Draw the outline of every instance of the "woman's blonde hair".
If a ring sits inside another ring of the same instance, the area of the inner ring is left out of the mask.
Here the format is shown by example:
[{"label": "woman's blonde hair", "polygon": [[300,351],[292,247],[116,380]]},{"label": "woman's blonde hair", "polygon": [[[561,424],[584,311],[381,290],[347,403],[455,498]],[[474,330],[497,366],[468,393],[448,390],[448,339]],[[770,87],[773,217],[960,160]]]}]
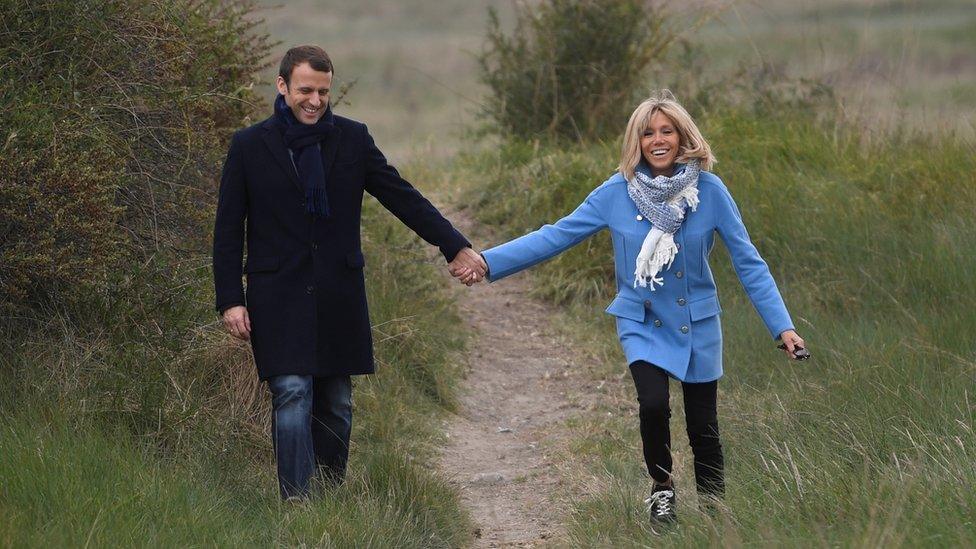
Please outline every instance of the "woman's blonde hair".
[{"label": "woman's blonde hair", "polygon": [[640,142],[644,132],[650,124],[650,120],[655,113],[660,112],[672,121],[679,135],[679,150],[675,161],[684,163],[691,159],[699,159],[703,170],[709,170],[716,161],[709,145],[700,132],[694,121],[669,90],[664,89],[652,95],[637,106],[630,118],[623,137],[621,160],[617,170],[629,181],[635,177],[635,170],[642,158]]}]

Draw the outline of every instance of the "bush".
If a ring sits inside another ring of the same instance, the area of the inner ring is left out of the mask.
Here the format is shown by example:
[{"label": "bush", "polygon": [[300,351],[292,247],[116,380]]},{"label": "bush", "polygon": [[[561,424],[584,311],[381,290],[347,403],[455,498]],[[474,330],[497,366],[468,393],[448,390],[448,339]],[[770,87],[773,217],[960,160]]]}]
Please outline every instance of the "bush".
[{"label": "bush", "polygon": [[[218,145],[251,113],[255,97],[249,87],[268,50],[265,37],[252,31],[255,23],[245,17],[253,9],[249,0],[170,0],[77,2],[70,0],[3,0],[0,4],[0,126],[3,130],[0,160],[0,304],[8,310],[25,311],[42,303],[61,304],[86,299],[92,294],[115,295],[130,282],[136,267],[157,256],[171,257],[174,252],[205,251],[216,178],[223,150]],[[166,271],[170,262],[156,263]]]},{"label": "bush", "polygon": [[510,37],[502,32],[497,12],[491,10],[485,50],[478,56],[482,81],[489,87],[485,114],[501,131],[515,137],[530,138],[545,136],[568,139],[599,138],[616,135],[626,123],[636,98],[646,95],[648,86],[643,82],[648,66],[663,54],[673,37],[665,28],[665,17],[647,3],[637,0],[545,0],[537,5],[527,3],[517,6],[517,25]]}]

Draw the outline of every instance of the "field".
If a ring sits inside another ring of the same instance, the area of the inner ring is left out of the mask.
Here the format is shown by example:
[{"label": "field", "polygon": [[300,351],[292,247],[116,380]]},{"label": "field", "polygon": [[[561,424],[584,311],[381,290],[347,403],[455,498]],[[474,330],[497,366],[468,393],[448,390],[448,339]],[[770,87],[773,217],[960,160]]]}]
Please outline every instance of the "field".
[{"label": "field", "polygon": [[[690,455],[683,431],[680,398],[672,397],[672,424],[680,514],[689,518],[664,544],[678,546],[724,545],[967,546],[976,542],[971,485],[976,481],[973,389],[976,385],[976,365],[967,353],[974,324],[973,246],[976,175],[972,145],[908,138],[864,147],[856,131],[825,128],[799,111],[770,116],[735,110],[711,114],[702,121],[721,161],[715,171],[727,182],[758,248],[769,263],[800,332],[816,357],[807,363],[789,363],[778,352],[740,286],[720,244],[710,256],[722,306],[726,376],[720,381],[719,408],[728,472],[727,508],[716,516],[700,515],[694,502]],[[564,458],[579,465],[577,482],[562,497],[577,502],[569,536],[573,546],[642,546],[650,536],[639,502],[649,483],[642,467],[633,388],[615,337],[613,320],[602,312],[614,295],[610,242],[604,232],[532,271],[536,295],[562,306],[564,332],[579,344],[601,406],[574,424],[578,442]],[[617,153],[613,146],[540,150],[529,143],[469,158],[470,166],[453,178],[484,173],[489,184],[468,193],[482,221],[509,236],[522,234],[571,211],[605,176]],[[917,158],[900,154],[906,148],[920,153]],[[921,181],[915,176],[923,170],[932,176]]]},{"label": "field", "polygon": [[[789,0],[781,2],[664,2],[661,7],[678,38],[651,69],[647,89],[667,86],[689,101],[710,84],[739,95],[691,107],[720,159],[715,172],[727,183],[815,358],[802,364],[784,362],[752,309],[720,244],[711,256],[723,308],[726,374],[718,397],[730,492],[716,515],[698,513],[679,397],[674,399],[673,431],[682,529],[658,541],[667,546],[976,546],[976,366],[970,349],[976,325],[976,126],[976,11],[967,0]],[[59,128],[59,116],[79,115],[85,124],[142,113],[154,124],[88,134],[110,161],[72,154],[83,170],[48,153],[59,145],[33,150],[32,163],[55,158],[54,168],[80,197],[78,178],[100,192],[91,203],[65,204],[56,185],[51,235],[75,211],[96,211],[79,226],[94,233],[140,215],[164,180],[180,191],[163,221],[141,224],[178,238],[153,240],[138,260],[89,275],[93,290],[73,301],[52,299],[0,319],[0,370],[11,377],[0,389],[0,546],[157,545],[456,547],[477,543],[471,518],[447,472],[431,468],[464,377],[466,335],[439,257],[370,199],[365,211],[363,237],[380,375],[357,380],[351,469],[348,483],[306,506],[287,507],[278,502],[268,433],[269,395],[256,379],[248,348],[229,340],[213,312],[208,249],[164,224],[174,218],[190,224],[197,238],[209,231],[223,142],[192,160],[181,148],[213,143],[224,127],[246,123],[234,108],[222,110],[209,134],[184,131],[201,111],[238,97],[209,91],[200,65],[191,79],[167,65],[167,95],[141,81],[139,100],[119,105],[100,100],[102,80],[84,81],[91,60],[37,36],[45,51],[72,62],[71,79],[39,78],[35,87],[11,80],[0,87],[3,97],[35,97],[0,110],[17,127],[3,135],[0,161],[24,142],[31,126]],[[486,247],[556,220],[573,207],[616,166],[617,142],[551,143],[486,132],[485,86],[479,82],[476,55],[484,45],[489,6],[498,8],[503,28],[513,28],[518,3],[452,0],[364,1],[260,0],[253,18],[275,43],[258,78],[231,83],[269,102],[280,55],[291,44],[324,45],[336,64],[337,88],[350,87],[335,112],[367,122],[378,144],[422,191],[478,220]],[[650,535],[641,502],[649,483],[641,464],[633,390],[605,306],[614,295],[607,234],[602,234],[530,273],[532,297],[559,306],[560,336],[573,344],[585,379],[601,398],[569,424],[572,441],[557,458],[573,478],[550,495],[569,507],[560,544],[571,546],[645,546]],[[0,191],[0,197],[35,197],[27,162],[0,162]],[[129,130],[144,157],[156,143],[172,163],[152,174],[111,143]],[[833,92],[810,103],[750,101],[773,89],[789,91],[814,82]],[[73,2],[7,0],[1,13],[32,13],[38,6],[77,11]],[[166,0],[146,0],[139,15],[179,21]],[[0,220],[24,218],[21,201],[0,203]],[[4,225],[0,233],[22,244],[38,237]],[[0,47],[11,47],[9,26],[31,17],[3,19]],[[105,248],[145,245],[125,236],[103,242]],[[95,251],[71,266],[91,266]],[[217,48],[206,62],[231,57]],[[39,97],[57,97],[50,113]],[[24,266],[47,258],[24,254]],[[140,28],[172,33],[175,26]],[[68,268],[52,259],[53,274]],[[87,150],[80,137],[68,145]]]},{"label": "field", "polygon": [[[688,26],[680,35],[694,44],[693,66],[715,80],[741,70],[757,73],[764,64],[783,75],[821,79],[834,86],[846,107],[846,116],[871,128],[889,130],[904,123],[931,133],[957,132],[970,140],[975,136],[973,112],[976,98],[976,13],[966,0],[870,0],[815,2],[811,0],[791,0],[784,2],[664,2],[665,13],[672,13],[675,27]],[[273,59],[289,45],[310,42],[324,46],[336,62],[339,83],[357,81],[345,105],[336,110],[370,125],[379,145],[395,160],[404,160],[413,154],[443,159],[455,153],[484,145],[466,132],[477,118],[484,88],[479,85],[474,56],[483,47],[488,5],[498,8],[504,25],[512,26],[513,3],[480,1],[432,2],[428,0],[347,2],[299,0],[282,4],[273,0],[262,0],[267,30],[280,42]],[[648,89],[669,84],[680,98],[686,67],[675,48],[676,56],[662,67],[657,79],[648,83]],[[276,73],[276,66],[266,72],[269,82]],[[704,27],[694,26],[704,16]]]}]

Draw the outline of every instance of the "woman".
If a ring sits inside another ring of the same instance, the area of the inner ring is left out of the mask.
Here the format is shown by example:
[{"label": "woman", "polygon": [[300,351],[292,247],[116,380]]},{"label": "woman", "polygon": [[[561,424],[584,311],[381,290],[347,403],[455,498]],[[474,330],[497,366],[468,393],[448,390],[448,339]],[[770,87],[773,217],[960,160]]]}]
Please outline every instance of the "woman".
[{"label": "woman", "polygon": [[[709,146],[686,110],[666,91],[639,104],[626,127],[618,172],[594,190],[573,213],[550,225],[484,252],[489,280],[497,281],[552,257],[607,227],[612,235],[618,294],[605,311],[616,317],[617,330],[637,390],[644,459],[654,483],[646,503],[653,521],[674,522],[676,496],[671,476],[669,377],[681,380],[690,442],[693,451],[697,491],[704,497],[721,497],[724,491],[723,460],[716,414],[717,381],[722,375],[722,339],[716,290],[707,260],[716,231],[728,249],[738,277],[774,339],[782,340],[788,355],[795,359],[804,347],[767,266],[751,242],[734,201],[722,181],[707,171],[715,161]],[[462,281],[477,280],[477,273],[457,272]]]}]

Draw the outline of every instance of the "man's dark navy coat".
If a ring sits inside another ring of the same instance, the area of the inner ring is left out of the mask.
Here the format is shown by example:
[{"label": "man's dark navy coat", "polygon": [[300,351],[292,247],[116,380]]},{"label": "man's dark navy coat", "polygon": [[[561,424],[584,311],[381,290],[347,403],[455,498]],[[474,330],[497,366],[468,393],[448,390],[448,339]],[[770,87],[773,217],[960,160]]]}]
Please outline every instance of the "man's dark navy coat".
[{"label": "man's dark navy coat", "polygon": [[[429,243],[437,245],[448,261],[470,243],[414,188],[389,165],[362,123],[331,114],[332,129],[321,145],[330,213],[326,220],[306,213],[305,196],[275,116],[234,134],[222,173],[215,226],[213,261],[217,309],[221,312],[235,305],[246,305],[252,327],[251,340],[260,379],[286,374],[322,376],[367,374],[374,371],[370,322],[368,316],[363,270],[365,263],[360,240],[360,222],[363,192],[367,191],[397,217]],[[242,271],[248,276],[246,294],[242,280]],[[241,268],[246,234],[247,257]]]}]

